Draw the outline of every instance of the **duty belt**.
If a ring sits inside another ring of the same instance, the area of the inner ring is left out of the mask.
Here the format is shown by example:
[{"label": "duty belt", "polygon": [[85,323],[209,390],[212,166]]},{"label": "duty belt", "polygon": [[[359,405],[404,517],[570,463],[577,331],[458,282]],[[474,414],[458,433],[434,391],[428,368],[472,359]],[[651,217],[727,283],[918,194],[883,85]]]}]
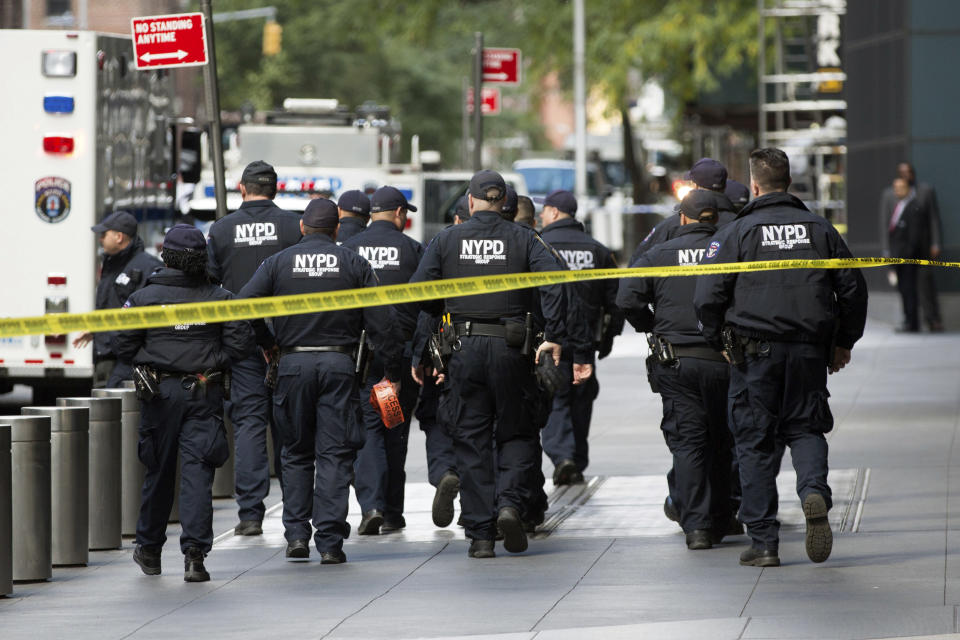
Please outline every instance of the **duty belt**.
[{"label": "duty belt", "polygon": [[719,362],[726,362],[722,354],[708,347],[673,345],[673,352],[676,357],[688,357]]},{"label": "duty belt", "polygon": [[305,346],[281,347],[279,355],[283,356],[295,353],[309,353],[332,352],[345,354],[352,357],[356,350],[356,345],[329,345],[325,346]]},{"label": "duty belt", "polygon": [[466,336],[480,336],[506,338],[506,327],[502,324],[490,324],[468,321],[464,322],[458,322],[454,323],[455,336],[458,338]]}]

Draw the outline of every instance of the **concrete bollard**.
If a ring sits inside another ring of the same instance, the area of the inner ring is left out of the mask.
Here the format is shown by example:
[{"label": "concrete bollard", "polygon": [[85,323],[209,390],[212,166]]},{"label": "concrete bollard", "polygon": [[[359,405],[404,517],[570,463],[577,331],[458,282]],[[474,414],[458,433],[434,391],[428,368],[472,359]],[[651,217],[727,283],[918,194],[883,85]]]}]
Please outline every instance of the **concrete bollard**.
[{"label": "concrete bollard", "polygon": [[52,566],[77,565],[87,565],[89,557],[88,547],[89,473],[89,451],[88,440],[89,410],[83,407],[24,407],[21,411],[22,415],[35,415],[50,417],[52,535]]},{"label": "concrete bollard", "polygon": [[12,567],[12,472],[11,449],[11,424],[0,424],[0,596],[13,594]]},{"label": "concrete bollard", "polygon": [[144,465],[140,462],[138,452],[140,417],[140,405],[135,390],[123,388],[115,389],[93,389],[93,397],[109,397],[120,398],[122,402],[121,417],[121,532],[123,536],[134,536],[139,515],[143,483],[146,471]]},{"label": "concrete bollard", "polygon": [[47,580],[52,576],[51,537],[51,477],[50,418],[46,416],[10,416],[0,418],[0,423],[11,423],[12,523],[12,580],[17,581],[32,581]]},{"label": "concrete bollard", "polygon": [[90,550],[115,549],[122,546],[121,529],[121,424],[122,402],[121,398],[58,398],[57,406],[78,406],[89,408],[89,546]]}]

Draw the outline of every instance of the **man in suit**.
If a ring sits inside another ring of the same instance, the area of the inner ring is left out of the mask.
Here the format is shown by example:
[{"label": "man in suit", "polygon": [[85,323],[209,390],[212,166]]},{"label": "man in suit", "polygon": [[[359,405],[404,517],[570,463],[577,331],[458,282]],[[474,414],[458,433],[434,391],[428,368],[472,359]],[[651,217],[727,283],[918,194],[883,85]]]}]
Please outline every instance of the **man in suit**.
[{"label": "man in suit", "polygon": [[[918,206],[924,210],[928,226],[927,236],[929,245],[919,258],[938,260],[940,256],[941,250],[942,228],[936,192],[932,186],[926,183],[917,183],[914,169],[911,164],[904,162],[897,165],[897,177],[905,180],[910,190],[914,192],[914,198]],[[934,270],[929,268],[920,268],[917,275],[918,304],[922,311],[923,316],[931,332],[939,332],[943,329],[934,277]],[[880,215],[881,224],[889,225],[898,200],[891,187],[887,187],[881,196]]]},{"label": "man in suit", "polygon": [[[914,259],[923,259],[929,255],[930,245],[930,225],[927,209],[905,178],[899,177],[893,181],[892,191],[895,201],[888,225],[888,244],[891,257]],[[902,331],[914,333],[919,331],[918,278],[921,267],[911,264],[900,264],[895,266],[898,289],[903,303],[904,319]]]}]

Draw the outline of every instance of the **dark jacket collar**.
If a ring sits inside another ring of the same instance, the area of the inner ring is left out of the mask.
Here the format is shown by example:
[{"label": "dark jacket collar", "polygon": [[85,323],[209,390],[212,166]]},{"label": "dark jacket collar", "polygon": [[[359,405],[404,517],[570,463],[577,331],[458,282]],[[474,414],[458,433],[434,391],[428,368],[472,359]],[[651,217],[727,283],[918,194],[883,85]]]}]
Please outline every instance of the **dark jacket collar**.
[{"label": "dark jacket collar", "polygon": [[352,216],[347,216],[339,219],[339,225],[357,226],[363,228],[367,226],[367,221],[363,218],[356,217]]},{"label": "dark jacket collar", "polygon": [[104,269],[109,271],[113,269],[122,270],[124,267],[136,253],[144,249],[144,244],[140,237],[136,236],[127,247],[116,254],[110,255],[104,255],[103,262]]},{"label": "dark jacket collar", "polygon": [[505,220],[496,211],[486,210],[482,210],[474,213],[466,223],[481,224],[491,224]]},{"label": "dark jacket collar", "polygon": [[768,207],[790,207],[809,211],[800,199],[793,195],[785,192],[772,192],[763,195],[753,200],[743,207],[737,216],[738,219],[743,217],[757,210]]},{"label": "dark jacket collar", "polygon": [[311,234],[303,235],[297,244],[335,244],[334,240],[324,233],[313,233]]},{"label": "dark jacket collar", "polygon": [[252,209],[272,208],[276,206],[273,200],[267,199],[259,199],[257,200],[248,200],[242,202],[238,210],[246,210],[248,213]]},{"label": "dark jacket collar", "polygon": [[572,217],[560,219],[542,228],[541,234],[546,233],[547,231],[565,228],[575,228],[580,231],[584,230],[582,223]]},{"label": "dark jacket collar", "polygon": [[374,220],[376,221],[371,221],[367,227],[367,229],[374,230],[381,230],[388,231],[399,232],[396,226],[392,221],[386,220]]},{"label": "dark jacket collar", "polygon": [[697,232],[706,235],[712,235],[716,230],[716,226],[712,224],[698,222],[685,225],[681,225],[673,234],[674,238],[688,234]]},{"label": "dark jacket collar", "polygon": [[208,283],[208,279],[204,276],[188,275],[180,270],[167,267],[163,267],[150,276],[147,281],[148,284],[156,284],[181,287],[192,288]]}]

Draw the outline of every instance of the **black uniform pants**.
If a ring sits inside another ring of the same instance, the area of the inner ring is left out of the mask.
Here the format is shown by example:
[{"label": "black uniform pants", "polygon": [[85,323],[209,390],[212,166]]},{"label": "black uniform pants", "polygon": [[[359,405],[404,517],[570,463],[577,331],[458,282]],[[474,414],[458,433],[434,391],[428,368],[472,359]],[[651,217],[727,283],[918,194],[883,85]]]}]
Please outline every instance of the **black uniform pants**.
[{"label": "black uniform pants", "polygon": [[453,447],[453,442],[447,423],[440,418],[439,408],[440,396],[444,391],[442,387],[436,384],[435,378],[428,378],[424,380],[415,414],[426,440],[425,444],[427,461],[428,481],[435,488],[446,473],[457,473],[455,454]]},{"label": "black uniform pants", "polygon": [[311,520],[316,531],[314,537],[316,548],[322,552],[336,552],[342,549],[343,539],[350,533],[347,521],[349,491],[357,450],[365,443],[354,361],[349,355],[335,352],[306,352],[284,355],[279,362],[277,387],[274,391],[274,410],[283,442],[283,519],[286,540],[309,539],[311,534]]},{"label": "black uniform pants", "polygon": [[726,419],[727,392],[729,384],[729,364],[681,356],[674,366],[658,365],[656,373],[663,404],[663,416],[661,427],[666,443],[673,455],[673,477],[675,501],[681,513],[680,523],[684,531],[705,530],[726,525],[729,515],[731,456],[732,437]]},{"label": "black uniform pants", "polygon": [[564,377],[564,385],[554,395],[550,414],[542,434],[544,450],[555,466],[559,465],[565,459],[573,460],[581,472],[588,466],[589,456],[588,440],[593,404],[599,393],[599,385],[596,375],[596,367],[593,375],[582,384],[573,385],[572,360],[565,357],[560,362],[560,369]]},{"label": "black uniform pants", "polygon": [[922,310],[925,322],[932,328],[942,325],[942,321],[939,304],[935,277],[936,269],[929,267],[919,267],[918,282],[919,304]]},{"label": "black uniform pants", "polygon": [[742,493],[740,519],[746,526],[755,546],[776,550],[779,542],[778,499],[776,481],[785,447],[789,446],[797,479],[796,488],[801,501],[810,493],[820,493],[829,508],[832,504],[830,488],[827,483],[828,463],[828,447],[824,434],[832,429],[833,421],[828,402],[826,349],[822,345],[770,341],[767,355],[747,355],[744,364],[731,368],[729,394],[729,423],[734,435],[739,462]]},{"label": "black uniform pants", "polygon": [[391,429],[386,428],[380,415],[368,401],[372,387],[384,378],[383,361],[375,356],[370,364],[367,379],[360,393],[360,402],[366,434],[365,444],[357,454],[354,485],[358,501],[364,513],[374,509],[382,511],[386,522],[402,523],[404,501],[405,469],[410,423],[417,398],[419,388],[411,377],[409,367],[403,370],[399,399],[404,418],[402,423]]},{"label": "black uniform pants", "polygon": [[921,267],[911,264],[897,264],[895,268],[897,276],[897,286],[902,302],[904,317],[904,328],[910,331],[919,331],[920,326],[919,317],[918,278]]},{"label": "black uniform pants", "polygon": [[450,390],[444,394],[442,412],[449,416],[461,486],[462,517],[467,538],[493,540],[496,532],[496,514],[499,508],[511,506],[523,515],[534,502],[531,468],[539,465],[539,434],[534,413],[538,392],[529,357],[521,355],[519,349],[507,346],[503,338],[474,336],[460,338],[461,348],[452,354],[448,367]]},{"label": "black uniform pants", "polygon": [[180,453],[181,470],[179,514],[182,530],[180,541],[182,551],[195,546],[205,554],[210,551],[212,543],[212,487],[215,468],[221,466],[230,455],[223,424],[223,390],[219,384],[208,384],[204,392],[198,388],[193,391],[185,390],[179,378],[165,378],[159,382],[159,392],[153,399],[141,403],[141,421],[138,446],[139,458],[146,468],[136,535],[136,542],[149,548],[160,549],[166,540],[166,529],[174,499],[177,457]]}]

